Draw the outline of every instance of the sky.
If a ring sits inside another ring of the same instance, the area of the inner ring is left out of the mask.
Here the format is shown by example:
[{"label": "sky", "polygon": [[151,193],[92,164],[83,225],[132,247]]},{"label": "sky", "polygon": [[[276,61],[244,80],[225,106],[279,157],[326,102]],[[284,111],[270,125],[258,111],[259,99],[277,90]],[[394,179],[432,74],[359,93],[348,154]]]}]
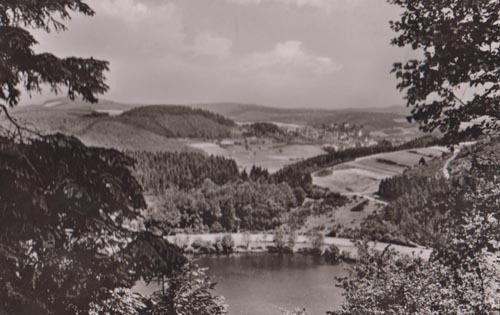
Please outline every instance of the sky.
[{"label": "sky", "polygon": [[389,26],[389,20],[399,18],[399,9],[388,4],[383,0],[87,0],[96,13],[94,17],[75,16],[67,23],[68,31],[60,33],[35,32],[39,42],[36,52],[50,51],[61,57],[70,56],[92,57],[109,61],[111,66],[106,78],[111,90],[103,98],[126,102],[182,104],[204,102],[239,102],[284,107],[336,108],[383,107],[405,104],[401,93],[396,90],[396,80],[390,72],[392,63],[410,58],[412,54],[411,50],[390,46],[390,40],[394,35]]}]

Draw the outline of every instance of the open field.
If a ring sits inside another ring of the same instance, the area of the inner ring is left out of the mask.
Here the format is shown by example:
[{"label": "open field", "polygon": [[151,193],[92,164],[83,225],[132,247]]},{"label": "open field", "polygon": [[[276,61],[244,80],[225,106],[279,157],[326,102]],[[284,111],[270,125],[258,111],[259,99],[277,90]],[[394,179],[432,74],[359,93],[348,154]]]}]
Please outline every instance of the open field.
[{"label": "open field", "polygon": [[222,156],[229,158],[234,159],[240,169],[245,169],[249,170],[253,165],[265,168],[271,173],[275,172],[284,166],[300,160],[319,155],[325,153],[320,145],[272,145],[266,144],[254,146],[253,144],[248,151],[243,145],[221,146],[212,142],[191,142],[190,146],[197,149],[201,149],[208,154]]},{"label": "open field", "polygon": [[[327,234],[333,231],[340,232],[339,227],[340,229],[348,227],[352,229],[359,228],[361,223],[364,222],[367,217],[374,212],[383,208],[383,204],[377,200],[366,200],[366,198],[357,196],[349,196],[349,201],[344,205],[333,209],[333,211],[321,214],[313,214],[309,215],[302,226],[298,229],[298,233],[303,234],[307,234],[315,230],[323,231]],[[361,211],[350,211],[355,207],[362,203],[366,203]]]},{"label": "open field", "polygon": [[378,187],[382,179],[401,174],[407,169],[417,165],[422,157],[427,161],[432,159],[441,157],[443,153],[449,152],[446,148],[437,146],[377,154],[356,159],[353,161],[340,164],[317,172],[313,174],[313,183],[319,186],[328,188],[333,191],[346,194],[353,194],[371,197],[378,191]]}]

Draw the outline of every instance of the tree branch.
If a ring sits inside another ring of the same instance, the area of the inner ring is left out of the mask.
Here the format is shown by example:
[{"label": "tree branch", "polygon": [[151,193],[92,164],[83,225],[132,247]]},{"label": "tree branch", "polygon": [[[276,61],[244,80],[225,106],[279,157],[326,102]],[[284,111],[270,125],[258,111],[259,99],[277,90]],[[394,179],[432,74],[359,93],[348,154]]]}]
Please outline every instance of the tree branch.
[{"label": "tree branch", "polygon": [[15,128],[18,135],[21,143],[23,143],[23,131],[28,133],[33,134],[41,138],[42,138],[46,137],[44,135],[36,131],[31,129],[24,126],[20,123],[13,117],[11,115],[8,110],[8,108],[6,105],[0,104],[0,107],[3,111],[4,112],[7,119]]}]

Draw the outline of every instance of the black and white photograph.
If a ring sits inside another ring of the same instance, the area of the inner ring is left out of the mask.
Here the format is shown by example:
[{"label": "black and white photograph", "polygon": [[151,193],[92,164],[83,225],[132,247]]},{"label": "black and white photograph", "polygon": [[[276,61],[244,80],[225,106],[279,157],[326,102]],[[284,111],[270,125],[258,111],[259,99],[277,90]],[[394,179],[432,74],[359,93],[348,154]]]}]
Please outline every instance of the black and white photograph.
[{"label": "black and white photograph", "polygon": [[500,315],[500,0],[0,0],[0,315],[488,315]]}]

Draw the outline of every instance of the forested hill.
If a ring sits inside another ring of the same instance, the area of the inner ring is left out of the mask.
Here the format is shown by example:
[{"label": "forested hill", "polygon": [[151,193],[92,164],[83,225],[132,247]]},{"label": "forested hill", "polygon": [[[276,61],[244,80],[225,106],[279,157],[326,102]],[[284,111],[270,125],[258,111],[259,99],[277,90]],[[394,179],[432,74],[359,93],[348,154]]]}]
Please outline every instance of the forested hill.
[{"label": "forested hill", "polygon": [[96,104],[90,104],[64,99],[56,99],[40,105],[25,106],[14,109],[13,115],[22,123],[42,133],[61,133],[76,136],[87,145],[93,146],[110,147],[122,150],[169,151],[182,151],[190,149],[176,138],[199,138],[210,139],[228,137],[235,123],[231,120],[209,111],[182,106],[172,105],[156,105],[140,106],[136,104],[124,104],[104,100]]},{"label": "forested hill", "polygon": [[444,176],[443,168],[447,166],[441,161],[432,162],[407,171],[401,175],[381,181],[379,195],[389,201],[389,205],[383,210],[373,215],[363,224],[362,233],[369,238],[381,241],[404,240],[410,240],[417,243],[434,247],[438,244],[450,226],[461,224],[458,220],[474,209],[482,209],[486,214],[490,209],[498,221],[500,214],[500,193],[499,189],[500,179],[500,138],[495,138],[490,141],[480,141],[475,145],[463,147],[454,159],[450,160],[448,167],[449,179]]},{"label": "forested hill", "polygon": [[116,117],[116,119],[127,124],[131,125],[168,137],[216,138],[225,137],[230,136],[230,130],[235,124],[232,120],[228,119],[221,115],[204,110],[191,108],[183,106],[167,105],[154,105],[150,106],[145,106],[132,109]]}]

